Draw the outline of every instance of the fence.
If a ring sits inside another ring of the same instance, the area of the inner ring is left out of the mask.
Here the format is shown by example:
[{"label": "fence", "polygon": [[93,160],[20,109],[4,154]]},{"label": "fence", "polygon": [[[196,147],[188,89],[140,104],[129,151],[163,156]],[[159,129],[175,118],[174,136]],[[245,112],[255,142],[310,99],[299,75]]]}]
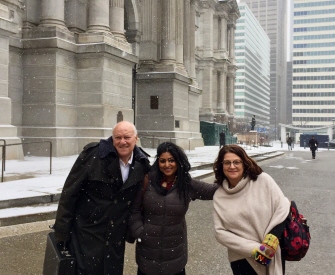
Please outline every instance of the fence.
[{"label": "fence", "polygon": [[[2,165],[1,178],[1,182],[3,182],[4,178],[5,165],[6,159],[6,147],[11,146],[15,146],[24,144],[41,143],[49,143],[50,145],[50,175],[52,172],[52,142],[50,141],[45,141],[27,142],[11,144],[6,144],[6,140],[4,143],[4,145],[0,145],[1,148],[2,146]],[[4,141],[3,139],[0,140]]]},{"label": "fence", "polygon": [[3,141],[4,142],[4,146],[2,148],[2,152],[3,150],[2,155],[2,168],[5,172],[5,167],[6,151],[6,140],[4,139],[0,139],[0,141]]}]

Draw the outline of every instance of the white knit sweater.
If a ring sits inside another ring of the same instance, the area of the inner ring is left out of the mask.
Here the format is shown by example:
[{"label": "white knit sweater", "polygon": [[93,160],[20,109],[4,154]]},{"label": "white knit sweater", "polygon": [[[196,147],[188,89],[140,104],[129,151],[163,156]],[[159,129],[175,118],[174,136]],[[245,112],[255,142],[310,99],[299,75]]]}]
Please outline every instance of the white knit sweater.
[{"label": "white knit sweater", "polygon": [[[216,192],[213,199],[214,213],[213,212],[216,237],[218,242],[228,248],[228,257],[230,262],[246,258],[257,273],[261,275],[266,274],[266,268],[254,260],[251,256],[252,250],[260,246],[265,236],[277,225],[284,221],[288,215],[290,207],[290,203],[272,177],[263,172],[258,177],[256,181],[249,180],[249,177],[241,180],[234,188],[229,189],[226,179]],[[282,275],[281,252],[279,246],[276,253],[269,266],[269,271],[270,275]]]}]

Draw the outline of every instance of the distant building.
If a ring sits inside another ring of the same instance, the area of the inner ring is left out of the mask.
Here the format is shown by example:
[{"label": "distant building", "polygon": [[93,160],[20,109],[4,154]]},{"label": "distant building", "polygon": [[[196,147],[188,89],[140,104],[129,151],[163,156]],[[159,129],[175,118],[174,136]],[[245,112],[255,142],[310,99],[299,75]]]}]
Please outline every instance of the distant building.
[{"label": "distant building", "polygon": [[292,61],[288,61],[290,62],[287,62],[287,96],[286,105],[287,111],[286,124],[288,124],[288,125],[292,124]]},{"label": "distant building", "polygon": [[269,122],[270,112],[270,40],[258,21],[249,8],[247,4],[241,3],[239,6],[241,17],[237,20],[235,38],[235,50],[236,62],[238,69],[236,73],[235,88],[235,117],[246,121],[250,120],[254,114],[257,119],[257,124],[255,129],[264,128],[268,131],[270,126]]},{"label": "distant building", "polygon": [[293,55],[293,107],[293,125],[308,128],[333,125],[335,117],[335,16],[335,1],[323,0],[294,0],[294,18]]},{"label": "distant building", "polygon": [[[270,39],[270,108],[270,123],[272,131],[272,137],[275,137],[274,133],[278,133],[278,127],[279,123],[286,123],[287,119],[286,118],[287,113],[286,106],[286,50],[286,39],[287,0],[242,0],[239,2],[247,3],[255,16],[258,20]],[[273,131],[276,126],[277,131]]]},{"label": "distant building", "polygon": [[234,91],[235,73],[237,69],[235,57],[235,44],[236,21],[240,16],[239,10],[235,0],[217,1],[208,0],[204,1],[197,1],[196,7],[195,56],[196,80],[199,87],[202,91],[201,96],[199,117],[201,121],[208,121],[229,124],[233,124],[234,116]]}]

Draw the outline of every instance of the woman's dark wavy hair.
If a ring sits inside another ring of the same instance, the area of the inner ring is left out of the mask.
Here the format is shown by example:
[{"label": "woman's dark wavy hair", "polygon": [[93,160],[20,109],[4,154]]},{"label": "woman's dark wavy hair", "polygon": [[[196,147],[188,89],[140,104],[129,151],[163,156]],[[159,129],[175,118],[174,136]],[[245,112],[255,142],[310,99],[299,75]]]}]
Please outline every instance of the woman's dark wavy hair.
[{"label": "woman's dark wavy hair", "polygon": [[240,157],[243,162],[243,166],[244,170],[243,178],[247,177],[248,175],[250,179],[255,180],[257,179],[258,175],[262,173],[263,171],[253,159],[249,157],[243,148],[237,145],[226,145],[221,148],[215,161],[213,165],[213,168],[215,176],[215,182],[216,182],[221,185],[226,177],[223,170],[223,163],[224,157],[226,153],[233,153]]},{"label": "woman's dark wavy hair", "polygon": [[183,149],[177,145],[171,142],[165,142],[160,144],[157,148],[157,152],[156,159],[154,163],[151,168],[151,182],[155,185],[160,185],[163,179],[164,175],[159,168],[159,157],[164,153],[169,152],[173,157],[176,162],[177,166],[177,174],[176,185],[178,189],[179,196],[183,198],[186,204],[187,199],[188,187],[192,179],[189,173],[191,166],[185,153]]}]

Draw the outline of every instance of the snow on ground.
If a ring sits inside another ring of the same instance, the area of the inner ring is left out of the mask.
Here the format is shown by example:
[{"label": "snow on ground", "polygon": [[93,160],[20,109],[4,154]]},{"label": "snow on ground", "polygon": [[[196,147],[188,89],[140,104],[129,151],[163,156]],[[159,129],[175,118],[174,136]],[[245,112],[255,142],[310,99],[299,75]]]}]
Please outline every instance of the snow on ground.
[{"label": "snow on ground", "polygon": [[[50,176],[50,159],[46,157],[25,156],[23,160],[7,160],[4,174],[6,182],[0,183],[0,201],[45,195],[56,194],[60,192],[68,174],[78,155],[64,157],[52,157],[52,173]],[[206,146],[194,148],[196,150],[185,150],[192,167],[208,163],[213,163],[219,150],[219,146]],[[243,145],[243,147],[249,155],[274,151],[288,151],[286,142],[283,145],[278,141],[271,144],[273,147],[262,147],[256,148]],[[153,163],[155,159],[156,150],[151,148],[143,148],[150,156],[150,162]],[[191,174],[193,177],[211,171],[209,170],[204,170],[200,171],[192,171]],[[309,148],[305,148],[296,146],[292,149],[296,150],[309,152]],[[328,149],[320,149],[320,151]]]},{"label": "snow on ground", "polygon": [[[72,155],[74,156],[58,157],[52,157],[52,174],[50,175],[50,157],[25,156],[23,160],[6,160],[6,168],[4,174],[6,178],[15,179],[21,179],[29,177],[44,177],[67,176],[78,155]],[[220,146],[205,146],[195,148],[195,150],[185,150],[192,167],[194,167],[206,163],[213,163],[217,155]],[[278,148],[270,147],[266,147],[254,148],[249,146],[244,148],[249,153],[267,152],[268,151],[278,150]],[[142,148],[152,157],[149,157],[151,164],[155,161],[156,149],[148,148]]]}]

